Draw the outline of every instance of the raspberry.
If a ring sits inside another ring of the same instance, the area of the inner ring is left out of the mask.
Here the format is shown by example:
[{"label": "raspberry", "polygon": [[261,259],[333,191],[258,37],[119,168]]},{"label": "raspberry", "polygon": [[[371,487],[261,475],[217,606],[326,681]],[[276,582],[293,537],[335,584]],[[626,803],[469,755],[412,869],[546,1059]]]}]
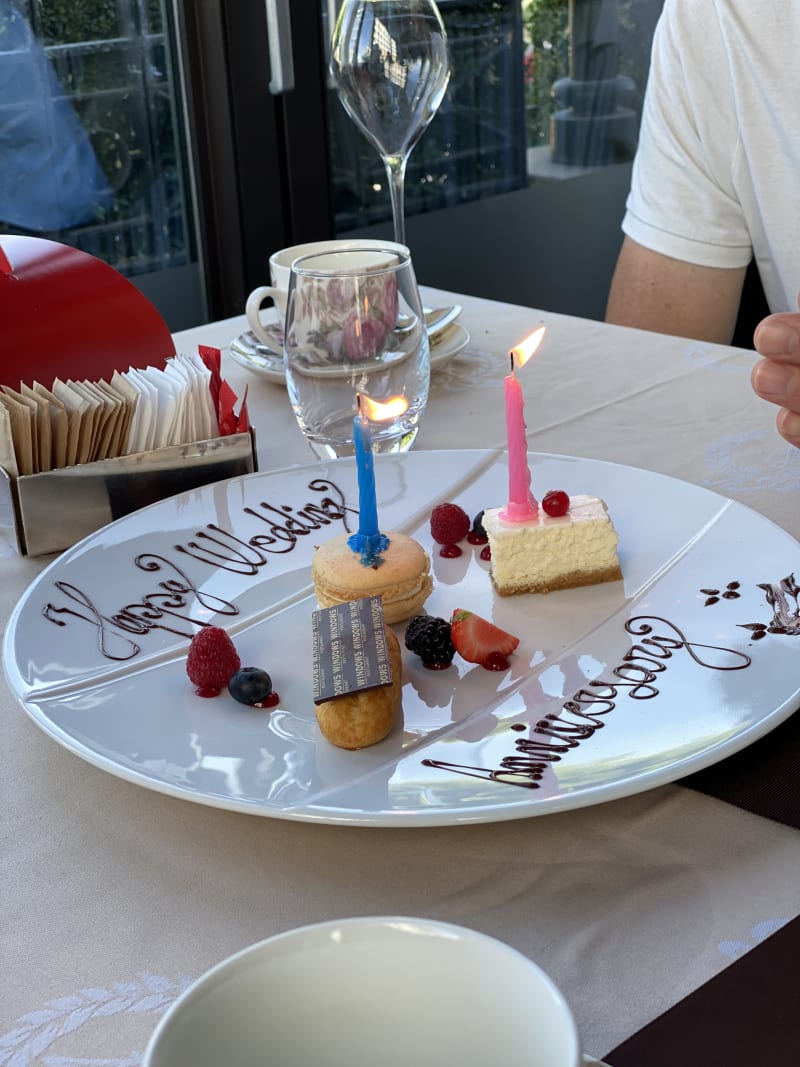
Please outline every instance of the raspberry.
[{"label": "raspberry", "polygon": [[193,636],[186,661],[186,670],[190,680],[203,696],[214,696],[227,686],[231,678],[241,666],[240,659],[230,638],[223,628],[208,625]]},{"label": "raspberry", "polygon": [[422,615],[412,618],[408,624],[405,635],[405,644],[408,649],[420,657],[425,665],[432,668],[441,668],[450,664],[455,654],[455,649],[452,643],[450,623],[441,618]]},{"label": "raspberry", "polygon": [[562,490],[551,490],[546,493],[542,501],[542,506],[547,515],[551,517],[561,517],[565,515],[569,509],[570,501],[568,494]]},{"label": "raspberry", "polygon": [[435,542],[444,545],[454,544],[466,537],[471,525],[469,517],[461,507],[453,503],[443,503],[435,506],[431,514],[430,523],[431,534]]}]

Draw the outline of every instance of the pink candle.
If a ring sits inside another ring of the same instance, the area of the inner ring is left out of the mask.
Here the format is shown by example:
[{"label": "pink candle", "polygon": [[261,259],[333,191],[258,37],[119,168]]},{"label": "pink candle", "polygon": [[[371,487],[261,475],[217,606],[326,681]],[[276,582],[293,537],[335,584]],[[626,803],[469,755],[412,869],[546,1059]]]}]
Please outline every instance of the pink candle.
[{"label": "pink candle", "polygon": [[509,486],[509,499],[499,516],[506,522],[525,522],[535,518],[539,512],[537,502],[531,490],[531,474],[527,459],[527,438],[524,414],[524,400],[520,383],[515,373],[515,355],[520,368],[534,354],[546,330],[541,326],[537,331],[510,352],[511,372],[504,380],[504,388],[507,434]]}]

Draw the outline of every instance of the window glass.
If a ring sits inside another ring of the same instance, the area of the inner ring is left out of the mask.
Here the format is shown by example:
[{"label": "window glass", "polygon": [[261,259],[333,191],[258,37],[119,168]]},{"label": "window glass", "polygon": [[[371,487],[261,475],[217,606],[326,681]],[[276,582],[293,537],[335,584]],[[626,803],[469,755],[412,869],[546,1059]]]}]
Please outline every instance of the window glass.
[{"label": "window glass", "polygon": [[0,0],[0,232],[29,233],[71,244],[105,260],[126,275],[135,276],[185,264],[196,257],[177,100],[164,2],[155,0]]},{"label": "window glass", "polygon": [[[447,32],[451,58],[451,79],[444,103],[411,154],[406,175],[405,208],[409,216],[524,188],[538,179],[569,178],[584,168],[630,161],[635,151],[652,34],[664,0],[438,0]],[[331,89],[328,106],[337,233],[366,227],[392,218],[384,170],[376,152],[352,124]]]}]

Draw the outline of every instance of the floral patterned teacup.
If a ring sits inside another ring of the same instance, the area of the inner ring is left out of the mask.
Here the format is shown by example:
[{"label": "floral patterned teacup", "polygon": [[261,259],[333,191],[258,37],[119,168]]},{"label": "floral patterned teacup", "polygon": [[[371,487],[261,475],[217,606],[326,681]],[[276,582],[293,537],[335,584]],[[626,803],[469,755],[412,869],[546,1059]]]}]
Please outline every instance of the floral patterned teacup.
[{"label": "floral patterned teacup", "polygon": [[394,269],[401,261],[401,257],[390,249],[359,249],[301,257],[293,266],[292,297],[294,304],[291,314],[294,332],[293,343],[307,345],[310,361],[330,365],[346,365],[376,359],[386,347],[395,348],[391,335],[398,320],[398,287]]},{"label": "floral patterned teacup", "polygon": [[[396,257],[387,260],[382,252],[362,256],[356,273],[347,273],[357,253],[340,253],[334,257],[337,269],[344,272],[333,276],[298,275],[294,293],[296,304],[294,311],[295,330],[305,328],[306,339],[318,350],[322,361],[328,363],[360,362],[375,358],[383,349],[389,335],[396,325],[398,312],[397,280],[393,272],[371,271],[372,267],[379,269],[398,261]],[[316,263],[321,257],[313,257]]]},{"label": "floral patterned teacup", "polygon": [[408,248],[404,245],[373,239],[340,239],[307,243],[277,250],[269,257],[269,270],[270,284],[257,287],[249,294],[246,304],[246,311],[249,329],[261,343],[272,349],[276,344],[275,326],[270,330],[265,327],[261,319],[262,308],[268,300],[273,303],[278,316],[279,324],[278,330],[282,331],[286,312],[286,305],[292,264],[295,260],[308,255],[344,252],[355,247],[362,248],[388,249],[408,256]]}]

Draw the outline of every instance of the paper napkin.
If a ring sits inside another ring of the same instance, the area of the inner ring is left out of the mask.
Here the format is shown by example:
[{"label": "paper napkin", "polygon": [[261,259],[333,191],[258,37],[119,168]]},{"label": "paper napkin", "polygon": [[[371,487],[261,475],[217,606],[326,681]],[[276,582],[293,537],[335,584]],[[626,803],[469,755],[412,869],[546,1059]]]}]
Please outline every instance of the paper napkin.
[{"label": "paper napkin", "polygon": [[247,430],[250,426],[245,393],[237,414],[237,396],[221,375],[221,351],[203,345],[196,354],[178,354],[166,360],[164,367],[149,366],[114,372],[110,380],[54,380],[51,390],[38,383],[21,383],[18,391],[6,385],[0,386],[0,464],[11,477],[60,469],[64,467],[210,439]]}]

